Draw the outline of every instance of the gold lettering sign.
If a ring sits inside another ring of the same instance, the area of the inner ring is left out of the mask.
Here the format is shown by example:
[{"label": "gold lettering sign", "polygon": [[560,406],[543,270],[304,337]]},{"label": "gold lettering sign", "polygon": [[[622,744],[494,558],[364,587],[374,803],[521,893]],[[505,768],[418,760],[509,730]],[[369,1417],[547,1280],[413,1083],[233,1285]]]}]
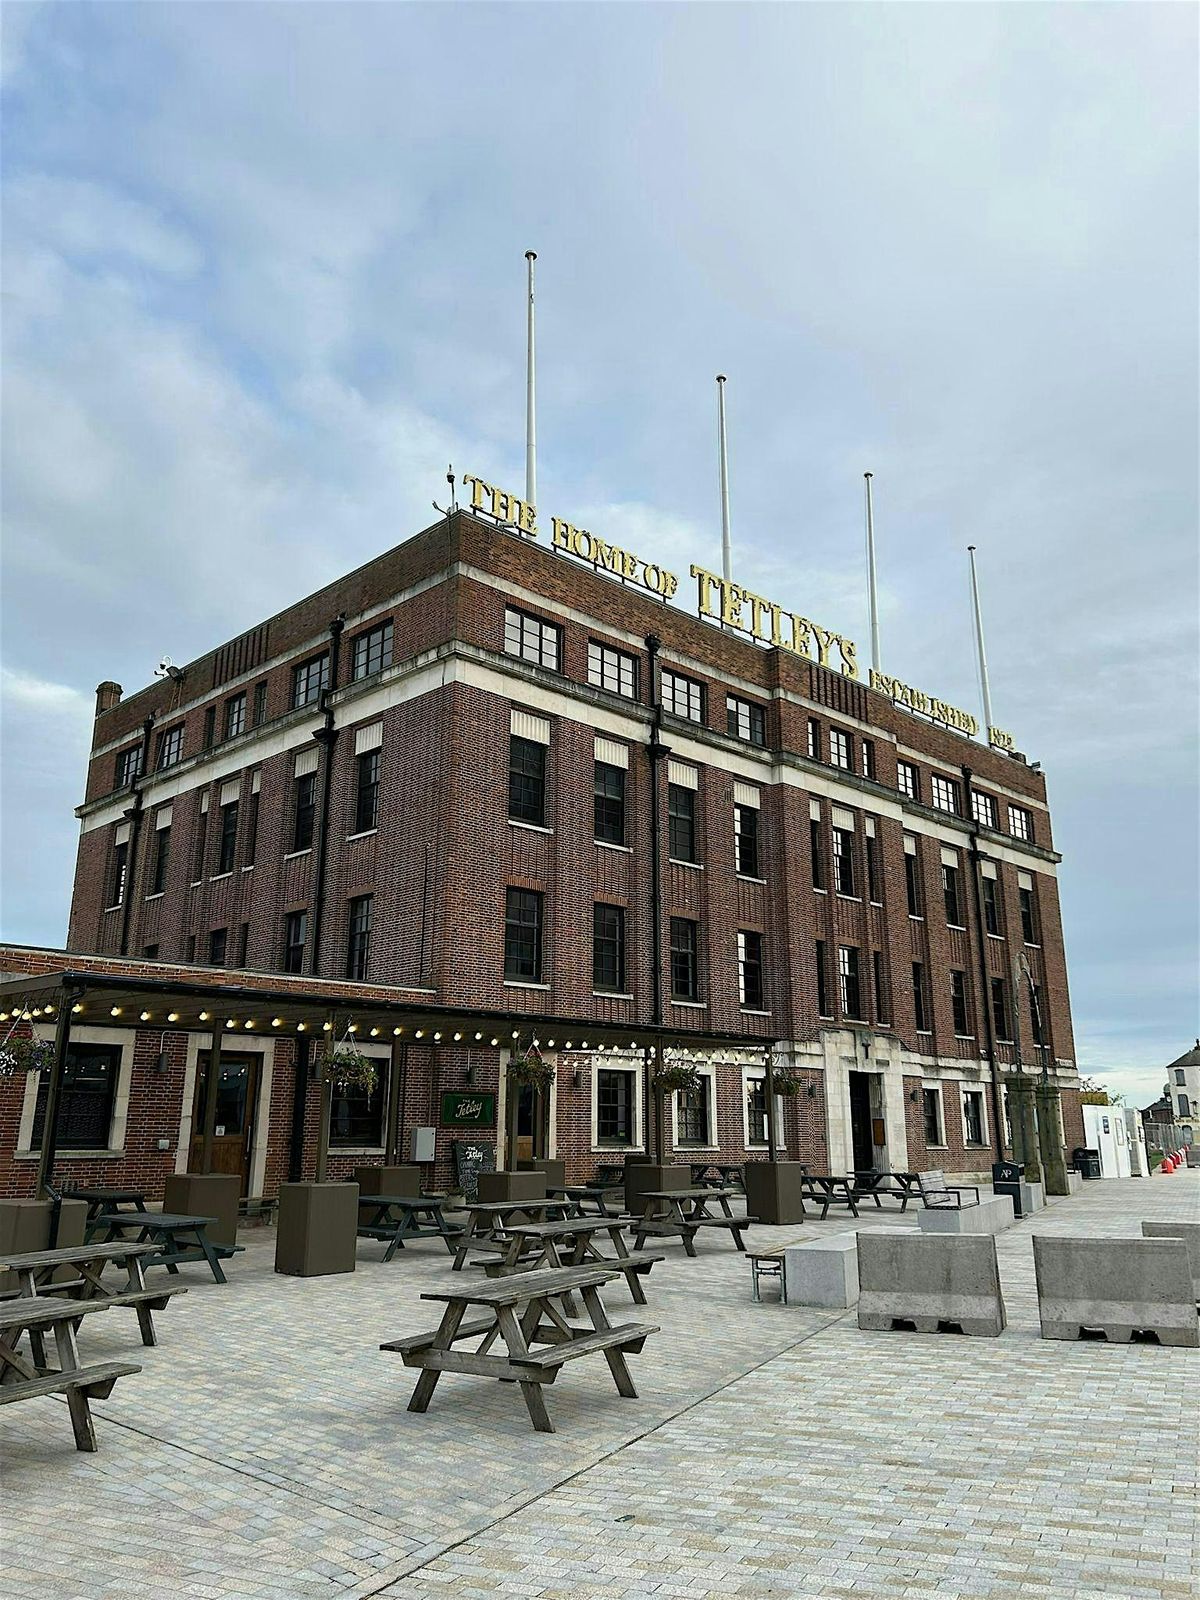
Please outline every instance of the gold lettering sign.
[{"label": "gold lettering sign", "polygon": [[760,641],[815,660],[823,667],[835,667],[845,675],[854,678],[859,676],[855,642],[787,610],[740,586],[693,564],[689,571],[698,584],[698,612],[701,617],[711,617]]},{"label": "gold lettering sign", "polygon": [[888,675],[879,673],[872,669],[870,673],[870,687],[886,695],[904,708],[925,714],[938,722],[971,736],[977,734],[979,725],[974,716],[911,687]]},{"label": "gold lettering sign", "polygon": [[661,599],[670,601],[678,588],[678,579],[672,572],[653,563],[646,563],[639,557],[557,517],[552,517],[552,548],[567,552],[603,571],[625,580],[639,583]]},{"label": "gold lettering sign", "polygon": [[472,489],[471,510],[481,511],[531,537],[537,537],[536,508],[512,493],[497,488],[469,474],[464,474],[462,481]]},{"label": "gold lettering sign", "polygon": [[1003,751],[1010,752],[1014,749],[1014,740],[1012,735],[1004,730],[991,726],[988,730],[989,743],[994,747]]}]

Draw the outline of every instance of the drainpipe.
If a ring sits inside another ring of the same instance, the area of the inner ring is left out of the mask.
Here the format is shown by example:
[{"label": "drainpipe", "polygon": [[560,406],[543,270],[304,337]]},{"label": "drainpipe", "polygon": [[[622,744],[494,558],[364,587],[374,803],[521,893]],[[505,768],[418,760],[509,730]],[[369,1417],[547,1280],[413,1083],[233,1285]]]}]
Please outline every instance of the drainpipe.
[{"label": "drainpipe", "polygon": [[[649,662],[647,691],[654,711],[648,750],[650,775],[651,865],[652,1021],[658,1032],[654,1043],[655,1075],[662,1070],[662,1028],[664,1024],[664,1007],[662,953],[662,936],[663,928],[661,871],[660,766],[670,750],[662,741],[662,710],[658,687],[658,658],[661,642],[656,635],[647,635],[646,640]],[[665,1111],[662,1092],[655,1090],[653,1094],[655,1117],[655,1154],[660,1165],[665,1162]],[[647,1097],[646,1114],[649,1118],[649,1101]],[[649,1155],[649,1138],[645,1147]]]},{"label": "drainpipe", "polygon": [[330,646],[330,662],[329,685],[323,695],[324,725],[312,735],[321,748],[322,774],[320,814],[318,824],[316,870],[313,903],[310,973],[318,976],[320,972],[321,942],[328,853],[328,829],[332,784],[334,751],[338,735],[330,702],[331,697],[338,687],[341,636],[345,623],[343,615],[338,615],[329,624]]},{"label": "drainpipe", "polygon": [[985,1026],[985,1037],[991,1073],[991,1095],[994,1138],[997,1160],[1003,1160],[1005,1147],[1002,1097],[999,1084],[996,1044],[990,994],[990,975],[987,966],[981,883],[981,855],[978,842],[979,824],[975,819],[972,803],[972,771],[966,765],[962,769],[966,814],[971,823],[969,846],[981,1007]]}]

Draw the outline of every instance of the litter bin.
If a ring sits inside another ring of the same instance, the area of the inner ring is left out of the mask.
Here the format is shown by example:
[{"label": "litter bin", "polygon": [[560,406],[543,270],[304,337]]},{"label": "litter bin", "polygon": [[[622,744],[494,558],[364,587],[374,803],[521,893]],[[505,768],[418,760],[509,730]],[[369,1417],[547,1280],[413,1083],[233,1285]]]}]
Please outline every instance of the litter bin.
[{"label": "litter bin", "polygon": [[998,1196],[1006,1196],[1012,1199],[1016,1218],[1020,1218],[1024,1214],[1022,1204],[1022,1183],[1025,1169],[1024,1164],[1007,1161],[1001,1161],[992,1164],[992,1183],[993,1193]]},{"label": "litter bin", "polygon": [[1083,1147],[1076,1147],[1073,1152],[1073,1166],[1083,1179],[1100,1179],[1102,1175],[1100,1153],[1098,1149]]}]

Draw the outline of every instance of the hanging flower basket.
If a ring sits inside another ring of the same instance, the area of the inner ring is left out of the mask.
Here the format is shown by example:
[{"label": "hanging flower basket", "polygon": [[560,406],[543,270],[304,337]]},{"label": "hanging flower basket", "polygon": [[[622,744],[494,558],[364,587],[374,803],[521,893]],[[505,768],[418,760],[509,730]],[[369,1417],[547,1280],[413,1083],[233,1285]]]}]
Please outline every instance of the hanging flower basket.
[{"label": "hanging flower basket", "polygon": [[38,1039],[31,1036],[11,1035],[0,1043],[0,1076],[13,1076],[23,1073],[36,1073],[50,1069],[54,1058],[54,1047],[52,1041]]},{"label": "hanging flower basket", "polygon": [[376,1061],[363,1055],[350,1043],[343,1042],[326,1048],[318,1059],[319,1068],[323,1077],[349,1087],[359,1087],[369,1094],[373,1091],[377,1080],[378,1070]]},{"label": "hanging flower basket", "polygon": [[556,1067],[544,1059],[536,1045],[531,1045],[527,1050],[512,1057],[508,1063],[507,1074],[509,1081],[518,1086],[529,1086],[546,1092],[556,1078]]},{"label": "hanging flower basket", "polygon": [[800,1078],[789,1073],[780,1071],[775,1071],[772,1076],[774,1090],[777,1095],[785,1097],[792,1097],[799,1093],[802,1086]]},{"label": "hanging flower basket", "polygon": [[677,1063],[665,1067],[653,1076],[652,1083],[654,1089],[665,1094],[676,1092],[693,1092],[699,1090],[701,1083],[701,1075],[696,1067],[683,1063]]}]

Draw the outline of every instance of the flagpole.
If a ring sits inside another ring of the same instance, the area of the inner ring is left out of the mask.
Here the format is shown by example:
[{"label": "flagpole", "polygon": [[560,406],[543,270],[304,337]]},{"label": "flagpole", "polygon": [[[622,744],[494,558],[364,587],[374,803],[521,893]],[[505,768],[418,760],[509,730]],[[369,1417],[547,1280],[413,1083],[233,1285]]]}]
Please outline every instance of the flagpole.
[{"label": "flagpole", "polygon": [[968,546],[974,619],[977,648],[978,666],[982,695],[987,744],[991,744],[993,725],[988,672],[977,575],[975,553],[976,546]]},{"label": "flagpole", "polygon": [[529,249],[526,253],[527,267],[527,395],[526,418],[526,472],[525,501],[531,506],[536,506],[537,489],[536,484],[536,433],[534,263],[537,253]]},{"label": "flagpole", "polygon": [[866,491],[866,524],[869,608],[872,671],[881,672],[880,636],[878,612],[875,545],[874,534],[872,493],[872,472],[864,472]]},{"label": "flagpole", "polygon": [[722,558],[723,578],[728,585],[732,580],[730,518],[726,427],[724,394],[725,375],[717,375],[718,395],[718,429],[719,463],[722,525]]}]

